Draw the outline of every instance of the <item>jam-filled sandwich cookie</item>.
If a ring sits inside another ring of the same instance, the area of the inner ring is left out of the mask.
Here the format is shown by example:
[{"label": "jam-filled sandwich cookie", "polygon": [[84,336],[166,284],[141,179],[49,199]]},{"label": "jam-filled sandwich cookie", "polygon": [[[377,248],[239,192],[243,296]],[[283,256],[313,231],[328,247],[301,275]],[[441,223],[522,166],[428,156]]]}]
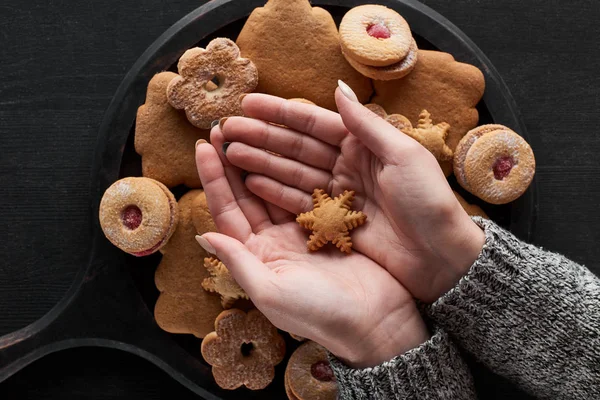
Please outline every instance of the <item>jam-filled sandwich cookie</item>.
[{"label": "jam-filled sandwich cookie", "polygon": [[221,388],[232,390],[244,385],[249,389],[256,390],[262,389],[269,385],[273,379],[275,374],[274,367],[282,361],[285,355],[285,341],[274,326],[256,309],[250,310],[247,314],[239,309],[232,309],[221,312],[215,322],[215,331],[208,334],[204,339],[201,346],[201,353],[207,363],[211,365],[214,379]]},{"label": "jam-filled sandwich cookie", "polygon": [[[251,92],[255,89],[258,83],[258,72],[254,64],[248,59],[240,57],[240,50],[234,42],[226,38],[216,38],[210,42],[206,48],[193,48],[185,52],[178,62],[179,76],[172,80],[167,87],[167,97],[170,104],[177,109],[185,109],[188,120],[196,127],[209,130],[212,122],[223,117],[238,115],[242,115],[240,95]],[[214,79],[218,82],[216,86],[211,84]]]},{"label": "jam-filled sandwich cookie", "polygon": [[161,183],[152,179],[144,178],[129,177],[117,181],[106,190],[100,204],[99,218],[102,229],[106,237],[116,246],[126,252],[139,257],[154,253],[166,244],[175,230],[178,220],[178,214],[177,203],[172,193]]},{"label": "jam-filled sandwich cookie", "polygon": [[364,5],[353,8],[345,15],[340,24],[339,30],[342,52],[350,65],[363,75],[376,80],[385,80],[400,79],[409,73],[416,65],[418,48],[412,36],[409,25],[398,13],[384,6],[376,5]]},{"label": "jam-filled sandwich cookie", "polygon": [[338,392],[338,386],[328,360],[327,352],[323,347],[312,341],[308,341],[300,346],[291,356],[286,368],[284,380],[286,392],[290,400],[336,400]]},{"label": "jam-filled sandwich cookie", "polygon": [[532,150],[528,143],[514,131],[502,125],[483,125],[468,132],[459,143],[455,151],[454,170],[458,182],[468,191],[485,201],[492,204],[503,204],[511,202],[521,196],[528,188],[535,173],[535,158]]}]

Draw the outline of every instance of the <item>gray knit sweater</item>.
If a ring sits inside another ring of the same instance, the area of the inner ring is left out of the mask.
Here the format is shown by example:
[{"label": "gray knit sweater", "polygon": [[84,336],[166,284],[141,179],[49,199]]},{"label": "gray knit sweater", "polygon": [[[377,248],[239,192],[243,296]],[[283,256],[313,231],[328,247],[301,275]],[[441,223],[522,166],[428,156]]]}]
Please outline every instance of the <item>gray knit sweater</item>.
[{"label": "gray knit sweater", "polygon": [[585,268],[557,254],[548,252],[522,242],[490,221],[479,218],[472,218],[485,231],[486,239],[480,256],[456,286],[434,303],[426,307],[426,314],[437,326],[432,338],[421,346],[376,367],[360,370],[351,369],[332,356],[332,367],[339,383],[341,399],[476,399],[472,378],[467,366],[460,358],[455,345],[460,346],[493,371],[509,379],[526,391],[541,399],[600,399],[600,280]]}]

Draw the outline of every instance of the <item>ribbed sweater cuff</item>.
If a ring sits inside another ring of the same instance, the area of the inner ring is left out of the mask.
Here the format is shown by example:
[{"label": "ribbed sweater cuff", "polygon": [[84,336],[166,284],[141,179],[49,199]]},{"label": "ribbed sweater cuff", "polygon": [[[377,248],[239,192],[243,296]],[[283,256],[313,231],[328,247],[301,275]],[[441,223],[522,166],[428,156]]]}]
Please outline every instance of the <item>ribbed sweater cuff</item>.
[{"label": "ribbed sweater cuff", "polygon": [[376,367],[363,369],[352,369],[330,354],[330,362],[339,385],[340,398],[345,400],[354,399],[360,400],[421,399],[437,399],[470,400],[476,398],[471,374],[454,345],[444,331],[438,330],[426,343]]}]

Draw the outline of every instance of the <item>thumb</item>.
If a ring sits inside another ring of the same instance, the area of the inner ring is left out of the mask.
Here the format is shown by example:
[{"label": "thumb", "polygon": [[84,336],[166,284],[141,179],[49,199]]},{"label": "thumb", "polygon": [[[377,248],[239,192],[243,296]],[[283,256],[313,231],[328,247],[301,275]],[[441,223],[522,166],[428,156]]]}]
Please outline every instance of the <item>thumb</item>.
[{"label": "thumb", "polygon": [[358,102],[357,97],[349,86],[340,80],[335,93],[335,98],[339,113],[347,130],[355,136],[372,152],[385,164],[398,164],[399,150],[411,145],[412,139],[407,136]]},{"label": "thumb", "polygon": [[243,244],[239,241],[235,239],[225,235],[217,233],[207,233],[201,236],[197,235],[196,239],[201,246],[209,253],[215,254],[226,266],[235,280],[246,292],[251,299],[254,299],[265,291],[270,286],[269,283],[274,278],[274,273]]}]

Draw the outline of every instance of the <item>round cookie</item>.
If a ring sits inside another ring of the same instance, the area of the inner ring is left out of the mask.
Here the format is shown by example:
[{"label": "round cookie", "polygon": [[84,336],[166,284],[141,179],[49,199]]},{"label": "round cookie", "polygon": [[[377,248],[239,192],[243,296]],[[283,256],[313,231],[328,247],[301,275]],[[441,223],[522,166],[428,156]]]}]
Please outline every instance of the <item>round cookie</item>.
[{"label": "round cookie", "polygon": [[171,192],[161,183],[152,179],[146,178],[129,177],[119,180],[109,187],[104,194],[100,204],[99,217],[101,227],[108,240],[123,251],[139,257],[154,253],[166,244],[175,230],[178,220],[177,202]]},{"label": "round cookie", "polygon": [[363,64],[352,58],[344,49],[342,52],[350,65],[363,75],[372,79],[382,81],[401,79],[410,73],[416,65],[417,61],[418,48],[415,41],[413,40],[408,53],[406,57],[398,62],[388,66],[380,67],[376,67]]},{"label": "round cookie", "polygon": [[535,173],[535,160],[533,152],[528,143],[520,136],[510,129],[497,130],[484,134],[474,141],[467,152],[464,162],[464,178],[467,185],[466,189],[483,200],[492,204],[505,204],[513,201],[522,195],[528,188]]},{"label": "round cookie", "polygon": [[464,173],[464,165],[467,153],[475,141],[485,134],[491,132],[508,128],[502,125],[496,124],[487,124],[475,128],[467,132],[463,138],[459,142],[456,147],[454,154],[453,166],[455,175],[460,185],[467,189],[467,184]]},{"label": "round cookie", "polygon": [[215,322],[215,331],[208,334],[202,342],[201,352],[206,362],[212,366],[212,372],[216,382],[221,388],[232,390],[243,385],[252,390],[262,389],[269,385],[273,379],[275,374],[274,366],[280,363],[285,355],[285,342],[283,338],[265,316],[255,309],[251,310],[247,313],[237,309],[232,309],[221,312]]},{"label": "round cookie", "polygon": [[385,67],[398,63],[406,57],[411,50],[413,40],[409,25],[399,13],[382,5],[361,5],[353,8],[345,14],[339,26],[340,40],[343,52],[347,55],[346,59],[351,59],[365,66]]},{"label": "round cookie", "polygon": [[288,394],[289,399],[310,400],[318,399],[321,400],[336,400],[338,392],[338,386],[331,368],[329,364],[327,352],[323,347],[312,341],[308,341],[296,349],[292,355],[286,367],[285,376],[286,392],[291,393],[292,397]]}]

